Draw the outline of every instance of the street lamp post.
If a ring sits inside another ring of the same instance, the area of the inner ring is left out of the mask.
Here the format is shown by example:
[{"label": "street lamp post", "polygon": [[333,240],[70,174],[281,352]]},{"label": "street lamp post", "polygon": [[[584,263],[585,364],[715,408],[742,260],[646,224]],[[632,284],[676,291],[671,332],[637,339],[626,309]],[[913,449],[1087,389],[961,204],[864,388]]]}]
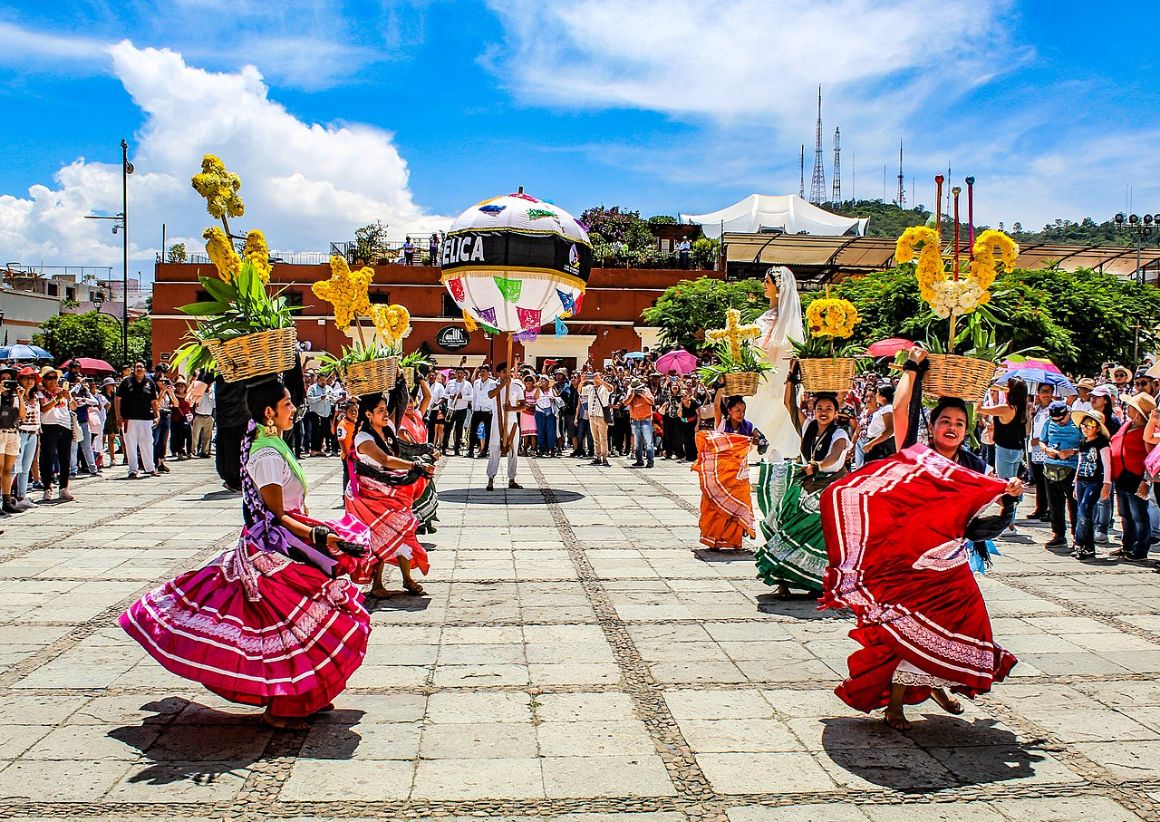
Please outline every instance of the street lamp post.
[{"label": "street lamp post", "polygon": [[123,138],[120,143],[122,150],[122,192],[123,196],[122,211],[118,214],[110,216],[86,215],[86,219],[110,220],[114,222],[112,230],[114,234],[120,233],[122,237],[123,267],[122,314],[122,363],[128,362],[128,315],[127,300],[128,266],[127,199],[127,177],[134,172],[134,166],[127,158],[128,144]]},{"label": "street lamp post", "polygon": [[1126,216],[1122,213],[1116,213],[1114,221],[1118,231],[1131,233],[1135,238],[1136,248],[1136,280],[1141,286],[1146,282],[1141,262],[1143,239],[1155,232],[1160,233],[1160,215],[1145,214],[1142,218],[1134,213]]}]

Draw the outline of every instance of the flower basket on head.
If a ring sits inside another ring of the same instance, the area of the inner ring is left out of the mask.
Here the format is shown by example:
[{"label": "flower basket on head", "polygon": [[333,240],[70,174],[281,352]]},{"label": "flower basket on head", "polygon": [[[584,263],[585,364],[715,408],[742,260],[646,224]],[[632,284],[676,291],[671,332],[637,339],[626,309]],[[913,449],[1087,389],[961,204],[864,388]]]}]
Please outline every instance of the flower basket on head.
[{"label": "flower basket on head", "polygon": [[238,193],[241,183],[237,175],[228,172],[220,159],[213,155],[204,155],[201,173],[192,177],[192,185],[207,201],[207,209],[211,215],[222,220],[223,228],[210,227],[203,234],[208,254],[217,271],[217,278],[199,275],[198,280],[209,296],[210,300],[182,306],[179,310],[199,320],[187,335],[188,342],[177,352],[171,365],[195,371],[205,368],[217,368],[226,382],[236,382],[286,371],[294,366],[296,355],[296,335],[292,313],[302,308],[288,305],[280,290],[272,295],[267,289],[271,274],[270,257],[265,237],[259,229],[248,232],[241,255],[234,246],[226,218],[242,216],[245,207]]},{"label": "flower basket on head", "polygon": [[716,343],[716,364],[700,367],[698,374],[704,384],[710,387],[722,382],[727,395],[750,396],[756,394],[760,382],[772,367],[758,356],[751,341],[761,334],[756,325],[742,325],[740,310],[728,309],[726,313],[726,328],[706,331],[706,340]]},{"label": "flower basket on head", "polygon": [[[344,332],[354,321],[359,340],[348,348],[344,346],[340,357],[324,357],[322,369],[325,373],[338,373],[350,395],[359,397],[392,391],[397,380],[402,339],[410,328],[410,314],[402,305],[372,305],[369,300],[368,288],[374,274],[373,268],[365,267],[356,272],[350,270],[344,258],[335,254],[330,260],[332,275],[329,280],[316,282],[312,287],[313,294],[333,305],[336,325]],[[375,333],[369,343],[364,337],[360,316],[369,316],[375,329]]]},{"label": "flower basket on head", "polygon": [[414,351],[402,357],[399,364],[408,390],[414,389],[420,369],[427,369],[432,365],[431,361],[422,351]]},{"label": "flower basket on head", "polygon": [[795,355],[799,362],[803,389],[811,393],[843,392],[849,389],[857,372],[857,360],[851,356],[855,349],[851,346],[836,347],[834,340],[849,338],[860,319],[855,306],[847,300],[830,297],[828,287],[824,296],[813,300],[806,310],[806,338],[800,343],[794,343]]},{"label": "flower basket on head", "polygon": [[[897,241],[895,258],[898,263],[916,262],[916,273],[921,295],[938,318],[950,320],[946,351],[940,351],[941,343],[928,338],[930,368],[923,380],[924,391],[974,402],[981,401],[997,370],[994,334],[984,331],[984,323],[976,313],[991,300],[990,288],[998,274],[996,250],[1005,271],[1013,271],[1018,254],[1018,245],[1002,231],[985,230],[973,241],[965,271],[960,264],[959,243],[959,187],[951,189],[954,199],[954,251],[950,260],[944,260],[941,250],[941,223],[937,220],[935,227],[916,226],[906,229]],[[955,344],[970,337],[974,347],[957,356],[954,352]],[[967,332],[956,334],[956,322],[963,317],[968,317]],[[940,202],[943,180],[941,174],[935,180]],[[967,178],[968,196],[972,196],[973,178]]]},{"label": "flower basket on head", "polygon": [[244,335],[226,340],[209,339],[203,340],[202,344],[211,354],[224,381],[233,383],[265,375],[282,373],[294,367],[296,353],[296,330],[292,327]]},{"label": "flower basket on head", "polygon": [[955,397],[970,402],[982,402],[999,368],[995,363],[982,359],[961,355],[928,353],[929,369],[923,378],[923,389],[938,396]]}]

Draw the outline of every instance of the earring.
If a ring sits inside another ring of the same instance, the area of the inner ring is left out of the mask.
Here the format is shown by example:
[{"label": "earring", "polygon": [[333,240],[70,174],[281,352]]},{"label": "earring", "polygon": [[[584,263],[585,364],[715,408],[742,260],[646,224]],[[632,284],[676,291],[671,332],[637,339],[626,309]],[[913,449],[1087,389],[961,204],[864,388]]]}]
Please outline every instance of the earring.
[{"label": "earring", "polygon": [[279,431],[272,418],[266,420],[264,427],[264,432],[267,437],[275,438],[279,436]]}]

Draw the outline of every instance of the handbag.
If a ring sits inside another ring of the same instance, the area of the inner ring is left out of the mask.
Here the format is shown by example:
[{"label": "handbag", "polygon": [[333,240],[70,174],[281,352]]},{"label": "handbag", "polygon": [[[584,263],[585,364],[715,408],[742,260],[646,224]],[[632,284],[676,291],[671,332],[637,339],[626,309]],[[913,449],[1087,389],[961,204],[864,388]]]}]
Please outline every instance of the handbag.
[{"label": "handbag", "polygon": [[1044,463],[1044,475],[1049,482],[1061,482],[1070,481],[1074,474],[1074,468],[1070,466],[1050,463]]},{"label": "handbag", "polygon": [[593,390],[593,396],[597,403],[599,404],[602,411],[602,416],[606,424],[612,424],[613,421],[611,408],[605,405],[599,396],[598,390]]},{"label": "handbag", "polygon": [[82,441],[83,435],[76,413],[72,412],[70,415],[73,439],[74,444]]}]

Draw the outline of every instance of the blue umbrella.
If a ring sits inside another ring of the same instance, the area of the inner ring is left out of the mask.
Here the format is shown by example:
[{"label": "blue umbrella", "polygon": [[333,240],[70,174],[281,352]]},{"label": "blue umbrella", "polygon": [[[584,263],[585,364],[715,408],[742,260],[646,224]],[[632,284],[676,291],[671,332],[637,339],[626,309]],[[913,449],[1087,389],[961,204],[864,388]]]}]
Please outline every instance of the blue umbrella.
[{"label": "blue umbrella", "polygon": [[630,352],[625,355],[625,359],[643,359],[645,355],[643,352]]},{"label": "blue umbrella", "polygon": [[21,361],[33,361],[45,359],[52,359],[51,354],[40,347],[21,344],[17,344],[6,347],[0,347],[0,359],[7,359]]},{"label": "blue umbrella", "polygon": [[1014,377],[1019,377],[1025,382],[1031,384],[1049,384],[1061,395],[1069,395],[1077,393],[1075,387],[1067,377],[1061,374],[1033,366],[1013,368],[1001,374],[995,382],[1004,384]]}]

